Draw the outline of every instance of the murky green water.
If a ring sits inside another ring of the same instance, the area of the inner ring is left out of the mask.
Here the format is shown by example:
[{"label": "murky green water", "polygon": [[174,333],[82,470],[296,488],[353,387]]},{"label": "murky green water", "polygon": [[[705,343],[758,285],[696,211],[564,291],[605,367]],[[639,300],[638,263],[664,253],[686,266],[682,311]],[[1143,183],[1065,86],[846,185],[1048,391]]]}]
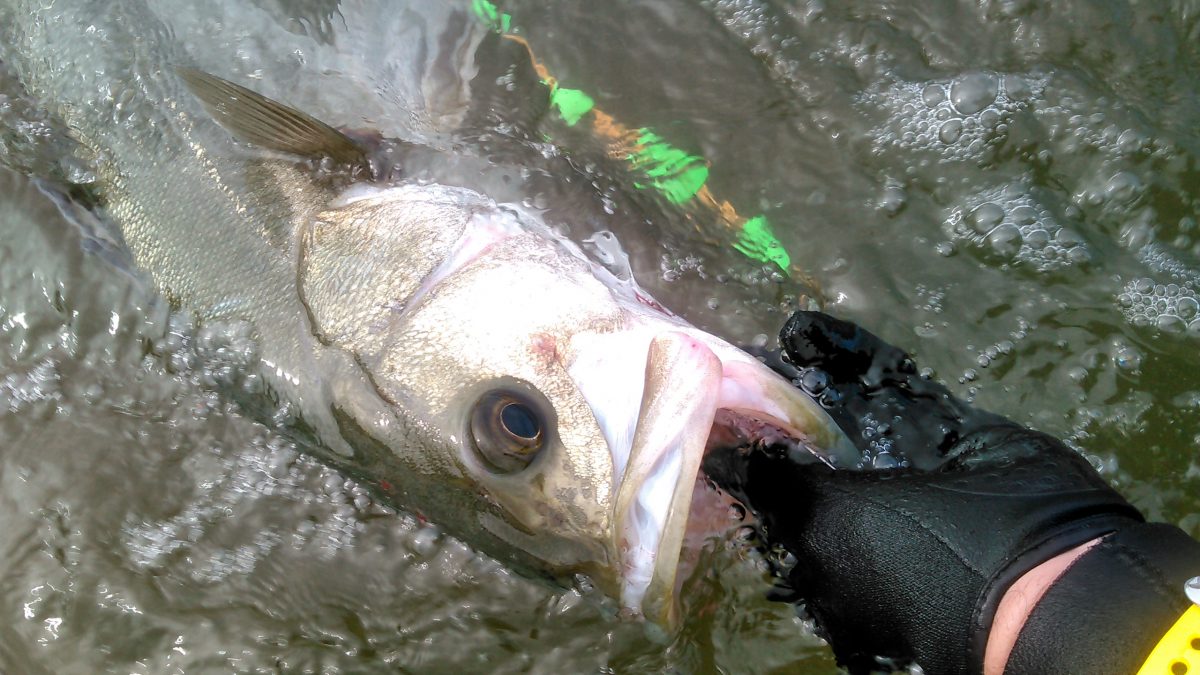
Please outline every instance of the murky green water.
[{"label": "murky green water", "polygon": [[[661,0],[503,4],[537,55],[563,86],[585,90],[605,113],[629,128],[649,128],[673,145],[711,162],[707,186],[746,217],[765,214],[798,269],[806,271],[830,308],[913,350],[936,375],[982,405],[1071,441],[1151,517],[1169,520],[1200,537],[1200,356],[1200,98],[1200,4],[1176,2],[857,3]],[[64,218],[26,176],[89,182],[96,157],[78,156],[62,127],[5,72],[0,73],[0,163],[0,220],[0,670],[7,672],[450,672],[831,672],[827,652],[786,606],[769,603],[755,556],[732,542],[710,541],[685,595],[686,627],[667,645],[611,618],[602,602],[521,579],[426,524],[378,505],[361,487],[299,454],[269,419],[246,415],[216,392],[238,368],[243,325],[194,326],[155,297],[142,277],[125,269],[103,223]],[[335,123],[450,147],[444,116],[487,103],[502,114],[467,118],[473,144],[507,160],[528,156],[532,171],[505,195],[543,208],[579,239],[603,230],[615,231],[638,276],[666,304],[729,338],[750,343],[775,330],[808,287],[734,251],[735,234],[704,210],[674,206],[656,195],[583,124],[568,129],[547,107],[536,82],[504,77],[511,55],[484,39],[479,49],[482,77],[467,90],[449,90],[444,71],[415,72],[417,36],[478,30],[463,3],[260,2],[201,4],[64,2],[42,12],[54,31],[109,31],[121,48],[137,49],[140,32],[173,45],[170,57],[237,78]],[[137,80],[105,71],[97,55],[98,103],[127,113],[113,127],[155,120],[139,104]],[[12,27],[1,29],[0,62],[29,47]]]}]

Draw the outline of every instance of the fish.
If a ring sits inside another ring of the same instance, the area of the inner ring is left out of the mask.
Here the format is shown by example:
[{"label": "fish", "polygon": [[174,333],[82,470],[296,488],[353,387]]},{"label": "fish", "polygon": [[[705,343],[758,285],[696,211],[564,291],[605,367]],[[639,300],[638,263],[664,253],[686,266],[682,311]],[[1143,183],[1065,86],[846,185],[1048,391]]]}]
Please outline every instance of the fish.
[{"label": "fish", "polygon": [[[710,438],[750,434],[787,436],[831,464],[853,456],[853,447],[821,407],[753,356],[685,322],[628,279],[616,276],[543,221],[537,211],[458,185],[403,178],[403,171],[384,170],[376,135],[339,129],[234,82],[185,65],[165,65],[135,83],[136,95],[156,104],[126,118],[67,87],[78,77],[93,95],[102,75],[67,63],[11,62],[32,96],[46,103],[94,159],[102,198],[94,210],[115,226],[132,262],[174,306],[193,313],[200,322],[233,318],[252,324],[261,377],[271,398],[294,413],[290,423],[323,461],[358,479],[399,508],[413,510],[475,548],[525,573],[566,585],[582,575],[620,603],[621,613],[670,627],[678,625],[679,561],[696,479]],[[44,38],[47,27],[30,21],[21,37],[27,44]],[[187,63],[187,56],[167,49],[166,60]]]}]

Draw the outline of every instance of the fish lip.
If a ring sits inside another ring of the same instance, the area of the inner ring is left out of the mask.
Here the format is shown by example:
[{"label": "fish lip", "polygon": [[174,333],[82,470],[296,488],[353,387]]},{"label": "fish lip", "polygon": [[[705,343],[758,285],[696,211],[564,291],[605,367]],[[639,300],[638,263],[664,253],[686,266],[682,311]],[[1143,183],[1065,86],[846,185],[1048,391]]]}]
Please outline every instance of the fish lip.
[{"label": "fish lip", "polygon": [[624,613],[643,616],[659,624],[674,627],[677,614],[672,600],[674,583],[695,480],[717,407],[722,371],[720,360],[705,344],[682,332],[671,331],[655,335],[648,345],[642,399],[625,469],[616,495],[614,537],[620,565],[620,600]]},{"label": "fish lip", "polygon": [[[853,457],[854,447],[818,405],[786,380],[753,357],[700,331],[671,331],[653,337],[646,361],[646,381],[629,459],[618,486],[614,517],[615,546],[620,563],[620,602],[625,616],[640,616],[673,632],[680,620],[675,594],[684,534],[689,521],[692,493],[720,411],[765,424],[804,444],[824,461],[843,462]],[[653,503],[660,510],[650,515],[660,526],[653,551],[647,552],[641,542],[630,542],[630,532],[641,515],[633,509]],[[678,416],[651,418],[656,405],[674,401],[682,409]],[[652,383],[657,368],[691,369],[680,376]],[[663,489],[663,470],[674,487],[669,498],[647,493]],[[671,398],[674,388],[686,389],[687,396]],[[661,439],[658,446],[645,445],[647,436]],[[821,456],[816,448],[827,451],[834,459]]]}]

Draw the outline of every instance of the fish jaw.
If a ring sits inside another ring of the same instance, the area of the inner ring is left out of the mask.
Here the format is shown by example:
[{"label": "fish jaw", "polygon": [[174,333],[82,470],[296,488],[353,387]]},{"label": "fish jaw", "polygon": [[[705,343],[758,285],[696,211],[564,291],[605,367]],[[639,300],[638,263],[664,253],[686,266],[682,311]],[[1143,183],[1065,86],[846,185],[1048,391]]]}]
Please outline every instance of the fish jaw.
[{"label": "fish jaw", "polygon": [[790,383],[751,356],[708,334],[687,325],[660,325],[622,333],[576,337],[575,343],[583,345],[570,369],[579,389],[589,401],[609,445],[614,467],[613,545],[618,569],[615,590],[625,616],[639,616],[672,630],[678,625],[677,575],[694,489],[706,448],[723,421],[735,418],[750,419],[807,444],[821,460],[836,464],[851,461],[855,455],[852,444],[822,409]]},{"label": "fish jaw", "polygon": [[616,500],[615,535],[621,569],[620,600],[624,609],[636,611],[659,623],[672,626],[677,620],[672,593],[695,480],[719,402],[722,373],[721,362],[709,348],[694,338],[679,332],[668,332],[655,336],[649,344],[640,412]]}]

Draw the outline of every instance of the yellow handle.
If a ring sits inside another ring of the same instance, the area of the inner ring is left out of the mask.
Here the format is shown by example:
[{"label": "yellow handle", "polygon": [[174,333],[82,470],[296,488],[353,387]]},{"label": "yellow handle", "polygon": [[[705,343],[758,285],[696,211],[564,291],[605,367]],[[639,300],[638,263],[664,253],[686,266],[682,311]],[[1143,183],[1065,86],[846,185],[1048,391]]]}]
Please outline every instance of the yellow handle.
[{"label": "yellow handle", "polygon": [[1200,675],[1200,606],[1193,605],[1188,608],[1174,625],[1165,633],[1138,672],[1138,675]]}]

